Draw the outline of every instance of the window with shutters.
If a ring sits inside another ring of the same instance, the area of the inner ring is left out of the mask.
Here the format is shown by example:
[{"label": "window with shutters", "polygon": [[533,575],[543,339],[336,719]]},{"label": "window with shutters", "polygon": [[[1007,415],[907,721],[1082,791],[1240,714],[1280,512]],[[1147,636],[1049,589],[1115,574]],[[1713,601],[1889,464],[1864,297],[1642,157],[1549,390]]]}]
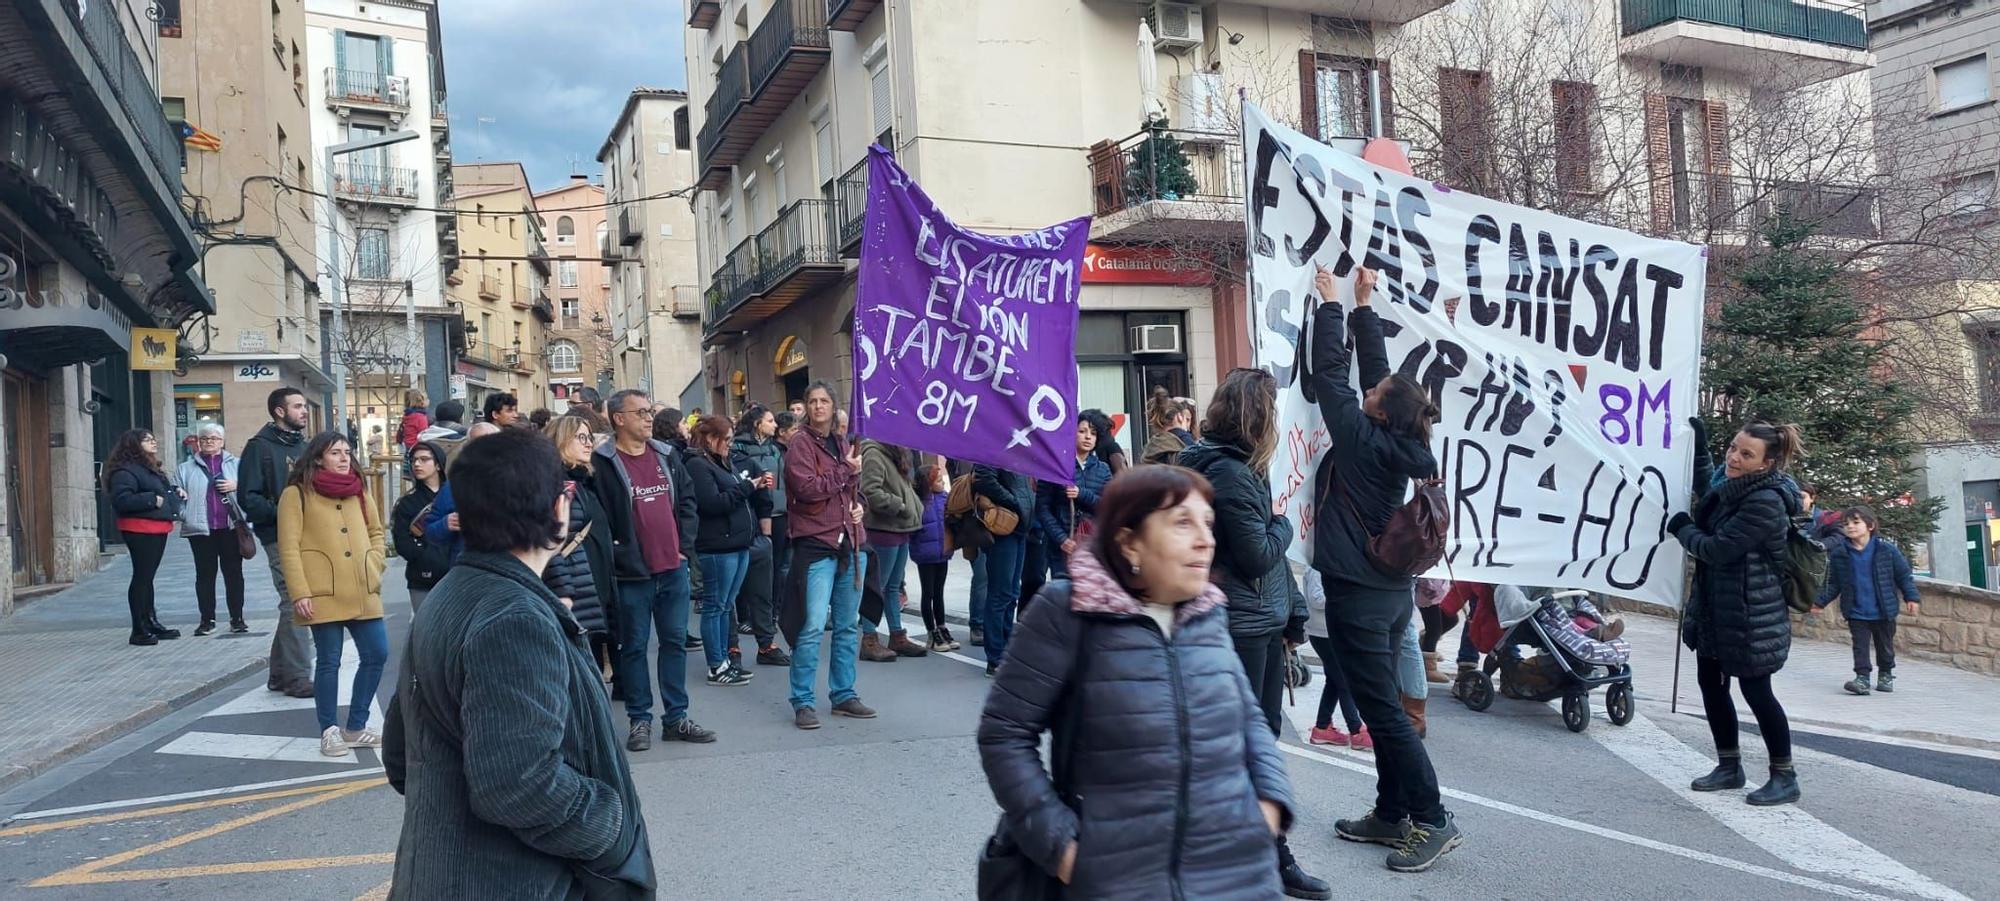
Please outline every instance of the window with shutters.
[{"label": "window with shutters", "polygon": [[1372,88],[1375,71],[1373,65],[1361,60],[1333,60],[1322,57],[1315,68],[1315,75],[1319,121],[1318,137],[1322,140],[1341,138],[1364,138],[1373,136],[1373,120],[1375,105]]},{"label": "window with shutters", "polygon": [[675,149],[686,150],[690,148],[690,122],[688,108],[684,106],[676,109],[673,115],[674,143]]},{"label": "window with shutters", "polygon": [[1992,80],[1986,55],[1975,56],[1935,67],[1933,73],[1936,95],[1936,111],[1940,113],[1955,111],[1987,102],[1992,98]]},{"label": "window with shutters", "polygon": [[1491,123],[1490,78],[1485,71],[1441,68],[1438,74],[1441,143],[1438,162],[1443,180],[1450,185],[1483,194],[1490,194],[1488,187],[1492,179],[1491,149],[1493,145]]},{"label": "window with shutters", "polygon": [[388,230],[381,228],[361,228],[356,230],[355,277],[362,279],[385,280],[390,279],[390,268]]},{"label": "window with shutters", "polygon": [[1596,111],[1596,87],[1589,83],[1557,80],[1551,83],[1555,148],[1555,176],[1558,190],[1573,193],[1590,193],[1595,191],[1594,152],[1593,139]]},{"label": "window with shutters", "polygon": [[875,142],[893,150],[893,106],[890,69],[885,55],[870,67],[872,123],[877,137]]},{"label": "window with shutters", "polygon": [[840,174],[837,170],[837,157],[831,119],[827,114],[823,113],[813,122],[814,143],[816,167],[816,180],[821,186],[822,197],[830,199],[834,197],[836,180]]}]

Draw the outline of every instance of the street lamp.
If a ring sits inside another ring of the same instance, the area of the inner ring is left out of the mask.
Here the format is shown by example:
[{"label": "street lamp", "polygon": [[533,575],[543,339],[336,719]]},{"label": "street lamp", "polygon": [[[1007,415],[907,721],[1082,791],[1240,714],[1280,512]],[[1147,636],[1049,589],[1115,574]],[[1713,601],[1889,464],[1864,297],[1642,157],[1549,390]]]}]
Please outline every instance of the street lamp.
[{"label": "street lamp", "polygon": [[[325,196],[329,234],[329,281],[334,293],[331,344],[334,351],[336,431],[345,436],[348,432],[347,366],[344,347],[344,309],[347,294],[340,255],[339,216],[335,196],[335,158],[341,155],[383,147],[420,138],[419,132],[405,130],[329,145],[324,151],[324,169],[327,179]],[[409,302],[414,305],[414,291],[409,293]]]}]

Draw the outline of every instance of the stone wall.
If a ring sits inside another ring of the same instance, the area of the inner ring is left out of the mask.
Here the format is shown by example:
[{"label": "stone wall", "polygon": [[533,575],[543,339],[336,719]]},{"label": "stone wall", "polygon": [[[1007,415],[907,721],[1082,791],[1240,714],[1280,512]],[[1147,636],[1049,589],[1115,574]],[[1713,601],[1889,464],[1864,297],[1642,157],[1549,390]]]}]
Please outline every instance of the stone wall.
[{"label": "stone wall", "polygon": [[[1921,602],[1918,614],[1899,616],[1896,646],[1898,654],[1946,663],[1967,671],[2000,674],[2000,593],[1920,577],[1918,585]],[[1794,614],[1795,636],[1840,643],[1850,643],[1846,622],[1835,605],[1814,618]]]}]

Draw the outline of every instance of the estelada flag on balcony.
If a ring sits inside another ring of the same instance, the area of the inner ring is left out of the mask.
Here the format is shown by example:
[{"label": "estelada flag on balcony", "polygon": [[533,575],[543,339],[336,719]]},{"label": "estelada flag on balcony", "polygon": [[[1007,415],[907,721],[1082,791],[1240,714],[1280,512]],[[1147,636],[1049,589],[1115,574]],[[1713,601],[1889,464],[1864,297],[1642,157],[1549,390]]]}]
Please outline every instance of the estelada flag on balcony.
[{"label": "estelada flag on balcony", "polygon": [[[1683,551],[1664,524],[1689,506],[1693,446],[1689,417],[1696,415],[1706,261],[1704,249],[1507,204],[1371,163],[1272,122],[1258,107],[1243,104],[1250,339],[1257,364],[1277,377],[1281,442],[1269,474],[1274,494],[1298,527],[1293,559],[1309,558],[1316,528],[1341,529],[1364,541],[1352,511],[1314,508],[1333,488],[1325,481],[1355,468],[1368,455],[1388,455],[1390,441],[1361,409],[1361,394],[1394,372],[1417,380],[1442,412],[1428,447],[1444,484],[1451,522],[1444,560],[1431,575],[1472,581],[1581,588],[1677,607],[1681,602]],[[1357,347],[1316,362],[1342,369],[1313,371],[1312,332],[1344,322]],[[1379,273],[1370,316],[1352,314],[1354,274],[1363,265]],[[1316,317],[1314,277],[1319,266],[1336,277],[1335,317]]]},{"label": "estelada flag on balcony", "polygon": [[950,221],[883,147],[869,149],[869,180],[853,328],[854,394],[850,424],[857,435],[962,460],[984,463],[1066,485],[1074,482],[1077,376],[1075,350],[1081,266],[1089,229],[1088,216],[1018,235],[990,235],[967,230]]},{"label": "estelada flag on balcony", "polygon": [[185,145],[210,152],[219,152],[223,145],[222,139],[217,135],[200,128],[186,121],[182,121],[179,126],[182,141]]}]

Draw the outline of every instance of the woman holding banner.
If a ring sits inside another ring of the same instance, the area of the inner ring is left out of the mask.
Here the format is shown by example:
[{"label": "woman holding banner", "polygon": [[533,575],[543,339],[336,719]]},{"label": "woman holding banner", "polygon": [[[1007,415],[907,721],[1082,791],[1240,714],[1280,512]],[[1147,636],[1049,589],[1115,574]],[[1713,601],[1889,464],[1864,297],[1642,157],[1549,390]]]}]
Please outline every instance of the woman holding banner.
[{"label": "woman holding banner", "polygon": [[[1275,736],[1281,731],[1287,649],[1304,643],[1308,614],[1302,594],[1295,594],[1286,555],[1295,535],[1292,524],[1272,498],[1268,469],[1277,448],[1276,382],[1272,375],[1260,369],[1238,368],[1228,373],[1217,387],[1207,413],[1208,428],[1203,438],[1180,454],[1179,464],[1202,474],[1214,488],[1214,580],[1227,598],[1229,635],[1265,721]],[[1331,899],[1331,886],[1303,871],[1281,835],[1277,840],[1279,874],[1289,897]]]},{"label": "woman holding banner", "polygon": [[1733,677],[1754,715],[1769,756],[1770,781],[1745,799],[1750,805],[1769,806],[1796,802],[1801,795],[1792,761],[1788,719],[1771,688],[1771,676],[1786,663],[1791,639],[1790,613],[1784,596],[1789,521],[1804,511],[1797,485],[1784,470],[1802,451],[1798,426],[1751,422],[1738,431],[1728,447],[1722,481],[1711,486],[1703,471],[1711,466],[1705,431],[1696,420],[1696,486],[1700,493],[1692,514],[1676,513],[1667,527],[1696,563],[1692,594],[1683,620],[1683,642],[1696,653],[1698,683],[1719,759],[1716,769],[1691,783],[1695,791],[1720,791],[1744,787],[1746,779],[1741,760],[1737,714],[1728,687]]},{"label": "woman holding banner", "polygon": [[[1354,283],[1355,308],[1343,323],[1333,273],[1320,267],[1314,283],[1322,302],[1315,308],[1306,389],[1318,405],[1329,433],[1330,450],[1318,470],[1315,489],[1321,507],[1314,536],[1313,565],[1324,578],[1329,629],[1342,669],[1374,743],[1379,788],[1373,811],[1356,819],[1336,822],[1341,839],[1392,846],[1386,865],[1397,872],[1423,872],[1462,841],[1462,836],[1444,805],[1433,766],[1400,699],[1394,654],[1415,613],[1413,577],[1379,569],[1369,557],[1368,542],[1383,530],[1407,495],[1412,479],[1433,478],[1438,467],[1430,449],[1430,430],[1439,413],[1425,389],[1413,379],[1390,372],[1382,322],[1370,305],[1376,273],[1360,268]],[[1350,368],[1356,368],[1365,392],[1357,391]],[[1352,352],[1345,338],[1353,330]]]}]

